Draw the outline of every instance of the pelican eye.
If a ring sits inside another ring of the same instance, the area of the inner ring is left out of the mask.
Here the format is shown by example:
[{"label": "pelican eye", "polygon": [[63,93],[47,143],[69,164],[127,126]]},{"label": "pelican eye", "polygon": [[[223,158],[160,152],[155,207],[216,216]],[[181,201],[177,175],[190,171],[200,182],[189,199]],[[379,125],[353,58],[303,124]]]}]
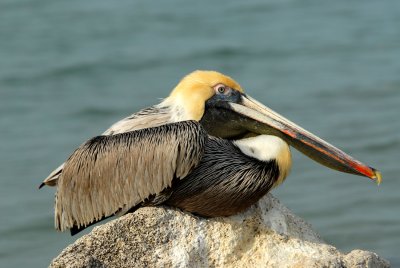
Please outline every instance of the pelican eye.
[{"label": "pelican eye", "polygon": [[215,91],[219,94],[225,94],[229,93],[230,90],[231,89],[223,84],[216,84],[218,85],[214,86]]}]

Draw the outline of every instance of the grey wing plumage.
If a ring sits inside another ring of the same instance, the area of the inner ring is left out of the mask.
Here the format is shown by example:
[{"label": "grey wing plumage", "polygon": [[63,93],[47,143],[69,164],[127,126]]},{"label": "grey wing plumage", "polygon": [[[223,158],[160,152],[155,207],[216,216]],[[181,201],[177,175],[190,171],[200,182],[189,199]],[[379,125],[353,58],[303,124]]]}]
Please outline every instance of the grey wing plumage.
[{"label": "grey wing plumage", "polygon": [[[123,119],[117,122],[105,131],[102,135],[113,135],[137,130],[147,128],[159,126],[167,123],[171,123],[171,117],[168,107],[161,107],[159,105],[146,108]],[[39,188],[43,187],[44,185],[51,186],[56,186],[59,178],[63,170],[65,162],[59,166],[59,167],[49,174],[49,175],[42,183]]]},{"label": "grey wing plumage", "polygon": [[111,135],[115,134],[128,132],[140,129],[159,126],[167,123],[172,122],[171,117],[170,111],[168,107],[151,106],[129,116],[117,122],[104,132],[103,135]]},{"label": "grey wing plumage", "polygon": [[98,136],[81,145],[70,157],[66,162],[59,178],[55,208],[55,224],[57,229],[63,230],[75,227],[86,226],[93,222],[114,214],[121,210],[126,210],[142,202],[151,195],[157,194],[169,186],[174,178],[182,179],[199,163],[203,154],[207,135],[199,123],[194,121],[185,121],[109,136]]}]

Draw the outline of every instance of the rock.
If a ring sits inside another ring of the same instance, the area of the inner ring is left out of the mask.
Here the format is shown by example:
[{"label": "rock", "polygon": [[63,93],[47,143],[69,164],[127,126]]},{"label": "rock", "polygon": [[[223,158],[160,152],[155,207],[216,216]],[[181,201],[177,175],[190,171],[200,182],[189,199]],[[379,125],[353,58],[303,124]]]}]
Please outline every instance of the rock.
[{"label": "rock", "polygon": [[62,251],[60,255],[53,260],[50,267],[390,267],[388,262],[374,253],[355,249],[346,255],[338,251],[335,247],[325,244],[319,236],[312,229],[310,225],[295,215],[270,194],[243,213],[232,217],[204,219],[176,209],[164,207],[147,207],[95,228],[91,233],[82,237]]}]

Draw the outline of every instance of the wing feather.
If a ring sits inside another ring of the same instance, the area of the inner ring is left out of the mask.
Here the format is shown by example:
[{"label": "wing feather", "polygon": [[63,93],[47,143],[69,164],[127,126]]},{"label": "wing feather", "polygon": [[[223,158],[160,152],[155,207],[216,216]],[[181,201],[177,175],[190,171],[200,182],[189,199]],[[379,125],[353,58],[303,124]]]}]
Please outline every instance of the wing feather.
[{"label": "wing feather", "polygon": [[[172,123],[171,119],[170,110],[168,107],[164,107],[161,105],[157,105],[146,108],[123,119],[115,123],[101,135],[112,135],[134,131],[139,129],[143,129],[152,127],[156,127],[168,123]],[[39,187],[41,189],[44,185],[51,186],[56,186],[59,178],[63,170],[65,163],[63,163],[56,169],[45,179]]]},{"label": "wing feather", "polygon": [[61,231],[74,227],[86,226],[95,221],[114,214],[122,209],[128,209],[142,202],[150,196],[159,193],[170,185],[174,178],[183,178],[199,163],[204,152],[204,144],[208,136],[199,123],[194,121],[185,121],[152,128],[143,129],[110,136],[100,136],[93,138],[82,145],[69,157],[64,166],[63,171],[59,177],[55,208],[55,227]]}]

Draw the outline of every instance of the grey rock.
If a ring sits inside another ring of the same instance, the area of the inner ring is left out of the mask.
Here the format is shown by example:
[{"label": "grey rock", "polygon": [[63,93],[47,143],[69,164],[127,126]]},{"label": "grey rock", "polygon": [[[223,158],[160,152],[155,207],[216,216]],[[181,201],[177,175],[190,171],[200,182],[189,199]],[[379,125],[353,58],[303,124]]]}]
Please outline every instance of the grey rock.
[{"label": "grey rock", "polygon": [[295,215],[269,193],[255,205],[243,213],[232,217],[204,219],[176,209],[164,207],[147,207],[95,228],[91,233],[82,237],[62,251],[60,255],[53,260],[49,267],[358,267],[390,267],[390,263],[371,251],[354,250],[347,254],[341,253],[334,247],[323,242],[317,233],[312,230],[311,225]]}]

